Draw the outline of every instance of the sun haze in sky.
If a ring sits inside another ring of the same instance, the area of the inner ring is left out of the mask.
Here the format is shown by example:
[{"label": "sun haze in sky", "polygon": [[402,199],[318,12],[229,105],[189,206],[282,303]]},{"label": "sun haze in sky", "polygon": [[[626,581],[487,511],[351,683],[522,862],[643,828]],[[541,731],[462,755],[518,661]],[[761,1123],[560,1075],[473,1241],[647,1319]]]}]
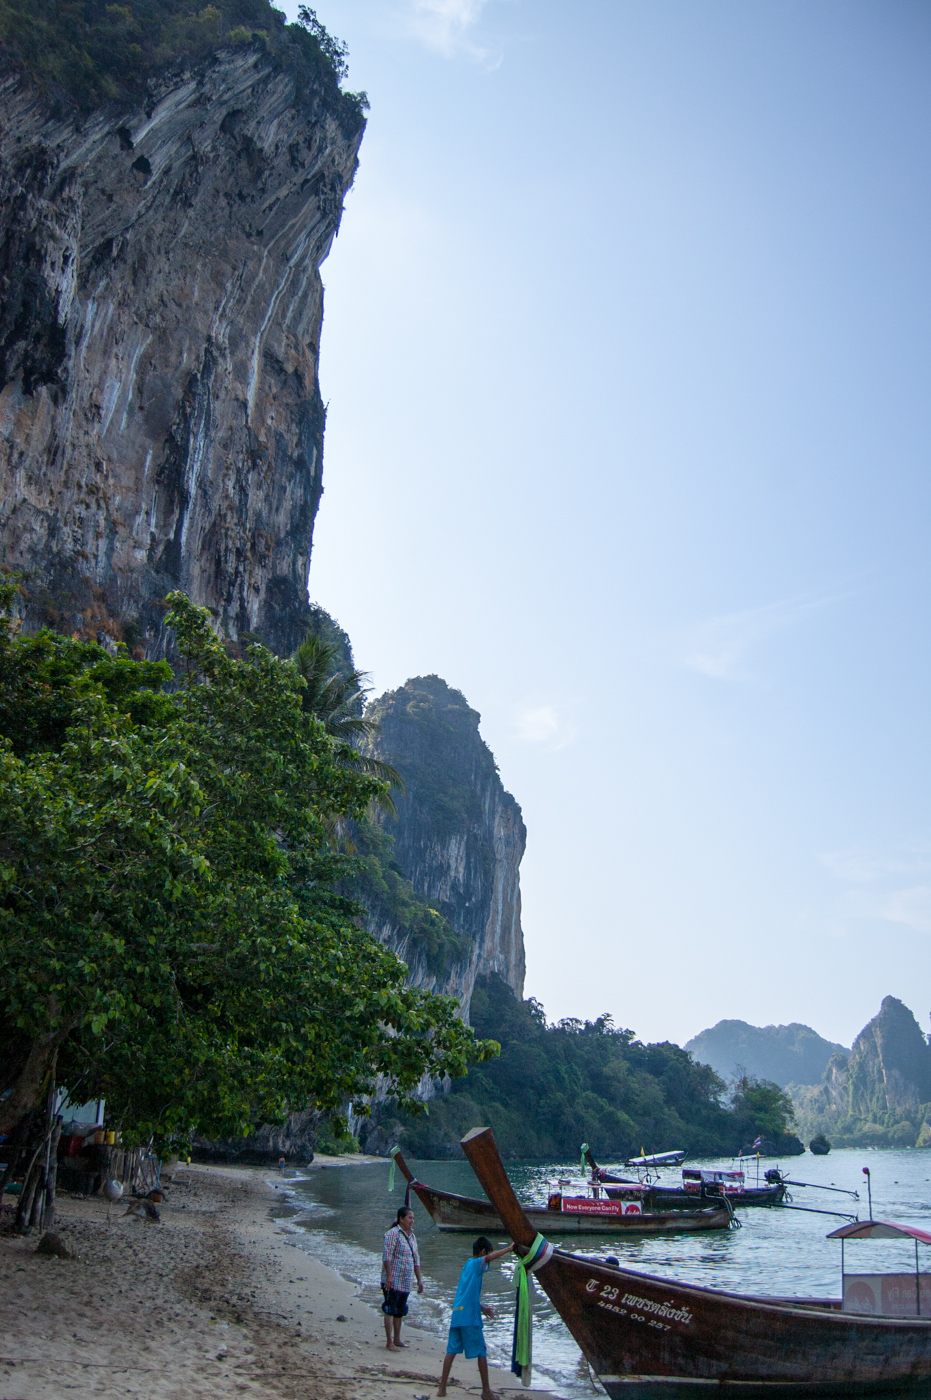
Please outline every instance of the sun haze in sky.
[{"label": "sun haze in sky", "polygon": [[522,872],[529,991],[552,1017],[611,1014],[646,1038],[682,1040],[723,1017],[805,1023],[846,1044],[890,992],[926,1017],[931,925],[931,765],[929,761],[929,251],[931,247],[931,8],[922,0],[700,0],[319,0],[318,16],[350,46],[350,87],[367,89],[372,106],[357,179],[328,263],[321,385],[329,406],[323,502],[316,528],[310,594],[338,617],[380,690],[434,671],[466,694],[526,819],[530,838]]}]

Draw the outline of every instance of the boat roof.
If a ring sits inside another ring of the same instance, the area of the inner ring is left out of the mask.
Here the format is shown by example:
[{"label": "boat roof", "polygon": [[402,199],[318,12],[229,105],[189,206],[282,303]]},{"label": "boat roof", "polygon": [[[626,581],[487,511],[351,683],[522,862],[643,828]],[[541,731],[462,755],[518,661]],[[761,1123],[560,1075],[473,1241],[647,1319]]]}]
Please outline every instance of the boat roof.
[{"label": "boat roof", "polygon": [[920,1242],[931,1244],[931,1233],[915,1226],[880,1220],[867,1220],[852,1223],[839,1228],[827,1235],[828,1239],[869,1238],[876,1239],[912,1238]]},{"label": "boat roof", "polygon": [[677,1162],[686,1156],[684,1149],[662,1153],[629,1158],[626,1164],[630,1166],[645,1165],[659,1165]]}]

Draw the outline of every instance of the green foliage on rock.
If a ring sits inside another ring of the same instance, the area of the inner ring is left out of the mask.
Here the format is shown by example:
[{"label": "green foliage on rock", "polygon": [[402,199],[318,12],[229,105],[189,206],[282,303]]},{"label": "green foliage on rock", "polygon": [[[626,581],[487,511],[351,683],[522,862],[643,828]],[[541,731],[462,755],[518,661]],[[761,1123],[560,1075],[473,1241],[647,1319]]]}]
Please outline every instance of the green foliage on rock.
[{"label": "green foliage on rock", "polygon": [[798,1155],[804,1152],[804,1146],[795,1132],[794,1109],[790,1095],[774,1082],[743,1074],[733,1085],[730,1104],[740,1138],[740,1149],[751,1153],[756,1138],[762,1138],[762,1152],[768,1155]]},{"label": "green foliage on rock", "polygon": [[36,1103],[53,1068],[73,1098],[106,1097],[111,1120],[121,1121],[128,1139],[235,1135],[313,1104],[327,1110],[371,1092],[378,1075],[416,1112],[411,1093],[424,1073],[462,1075],[469,1061],[491,1054],[457,1018],[455,999],[432,996],[405,985],[403,964],[358,926],[358,906],[337,891],[352,863],[326,840],[330,815],[360,818],[380,784],[346,763],[344,750],[302,706],[302,683],[294,667],[255,645],[245,661],[232,658],[212,632],[207,612],[174,593],[169,618],[185,668],[179,684],[167,691],[170,670],[50,634],[21,638],[6,620],[0,624],[0,1130],[6,1130]]},{"label": "green foliage on rock", "polygon": [[394,936],[410,949],[411,956],[416,955],[427,971],[437,977],[443,977],[455,962],[469,956],[470,938],[455,929],[446,917],[418,896],[396,860],[394,838],[377,823],[365,818],[351,825],[352,852],[358,863],[347,890],[365,903],[370,927],[375,931],[389,925]]},{"label": "green foliage on rock", "polygon": [[339,84],[346,74],[346,46],[328,34],[312,10],[302,5],[300,23],[288,25],[284,15],[265,0],[149,0],[126,0],[112,5],[102,0],[0,0],[0,38],[9,53],[25,65],[41,86],[53,94],[64,94],[85,113],[107,102],[135,103],[144,95],[149,78],[176,60],[198,60],[222,45],[258,43],[295,78],[300,93],[316,90],[341,114],[358,124],[365,104],[364,94],[342,93]]},{"label": "green foliage on rock", "polygon": [[[710,1068],[695,1063],[687,1052],[670,1043],[643,1045],[630,1030],[615,1028],[607,1015],[590,1022],[568,1020],[548,1025],[541,1005],[532,999],[519,1002],[501,978],[493,977],[479,981],[472,999],[471,1019],[477,1034],[501,1042],[501,1058],[474,1068],[445,1095],[430,1101],[428,1117],[414,1120],[397,1116],[395,1125],[403,1123],[402,1143],[412,1156],[444,1156],[467,1130],[479,1123],[492,1125],[503,1153],[512,1159],[565,1160],[577,1155],[581,1141],[589,1141],[596,1156],[611,1160],[646,1151],[682,1148],[694,1155],[729,1153],[736,1149],[740,1127],[721,1101],[726,1086]],[[392,1131],[389,1123],[382,1121],[382,1134]]]}]

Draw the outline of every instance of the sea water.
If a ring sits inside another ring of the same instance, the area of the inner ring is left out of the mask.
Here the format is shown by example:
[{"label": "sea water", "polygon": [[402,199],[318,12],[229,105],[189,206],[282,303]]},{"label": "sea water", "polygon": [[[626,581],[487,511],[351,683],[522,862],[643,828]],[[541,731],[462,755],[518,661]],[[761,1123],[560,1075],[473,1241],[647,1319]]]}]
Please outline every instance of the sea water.
[{"label": "sea water", "polygon": [[[778,1208],[745,1208],[737,1211],[741,1229],[638,1239],[604,1235],[560,1238],[557,1218],[546,1237],[580,1255],[597,1258],[613,1254],[625,1268],[732,1291],[779,1296],[840,1297],[840,1245],[825,1236],[846,1221],[842,1217]],[[295,1213],[286,1224],[297,1244],[356,1283],[361,1298],[377,1307],[382,1301],[379,1285],[383,1237],[404,1197],[406,1183],[398,1172],[393,1194],[387,1194],[388,1165],[328,1166],[322,1156],[309,1176],[288,1173],[285,1184]],[[780,1161],[761,1159],[760,1173],[777,1164],[793,1179],[859,1191],[859,1199],[809,1187],[790,1187],[791,1205],[868,1218],[865,1166],[870,1167],[875,1217],[915,1224],[931,1232],[931,1150],[848,1150]],[[411,1197],[426,1292],[411,1295],[408,1323],[445,1339],[452,1298],[461,1268],[471,1251],[471,1235],[438,1230],[416,1197]],[[594,1391],[580,1351],[540,1288],[533,1285],[535,1383],[573,1400]],[[513,1263],[507,1258],[489,1268],[482,1300],[495,1307],[496,1317],[485,1324],[490,1361],[509,1365],[513,1319]],[[850,1241],[846,1246],[847,1272],[904,1272],[914,1268],[914,1246],[903,1241]],[[555,1177],[579,1176],[579,1162],[542,1165],[508,1164],[508,1173],[519,1197],[526,1204],[542,1204]],[[475,1197],[483,1194],[467,1162],[411,1162],[416,1178],[441,1189]],[[931,1272],[931,1247],[919,1246],[921,1269]],[[690,1161],[689,1166],[732,1167],[728,1160]],[[744,1163],[748,1185],[755,1184],[756,1163]],[[666,1171],[662,1184],[679,1184],[678,1171]],[[492,1232],[495,1248],[505,1240]]]}]

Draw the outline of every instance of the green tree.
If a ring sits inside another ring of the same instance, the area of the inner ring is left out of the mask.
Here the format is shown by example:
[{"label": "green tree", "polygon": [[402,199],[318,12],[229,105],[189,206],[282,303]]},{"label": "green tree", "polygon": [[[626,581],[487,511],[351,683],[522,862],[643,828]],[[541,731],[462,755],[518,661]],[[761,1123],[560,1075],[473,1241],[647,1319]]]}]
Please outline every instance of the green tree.
[{"label": "green tree", "polygon": [[378,731],[378,723],[365,715],[365,694],[368,689],[368,673],[352,668],[344,668],[339,663],[340,648],[337,643],[327,641],[314,631],[309,631],[291,658],[305,684],[301,708],[319,721],[330,736],[343,744],[342,759],[349,767],[376,779],[385,786],[376,796],[375,801],[388,812],[396,812],[389,788],[405,791],[402,778],[392,766],[364,752],[363,747]]},{"label": "green tree", "polygon": [[168,616],[186,672],[170,691],[168,666],[138,662],[46,632],[23,639],[8,621],[0,623],[0,1129],[7,1131],[38,1104],[50,1075],[80,1097],[104,1096],[129,1140],[235,1135],[312,1103],[327,1110],[370,1093],[379,1075],[413,1109],[411,1093],[424,1073],[462,1075],[469,1061],[495,1053],[457,1020],[455,999],[432,996],[405,985],[403,964],[358,927],[358,909],[336,890],[352,863],[327,845],[327,822],[333,811],[358,818],[381,788],[303,706],[303,682],[294,667],[255,645],[244,662],[231,658],[211,630],[208,613],[173,593]]},{"label": "green tree", "polygon": [[773,1082],[743,1074],[734,1082],[731,1101],[739,1141],[735,1143],[735,1150],[749,1150],[758,1137],[763,1139],[764,1148],[780,1153],[805,1151],[795,1132],[794,1108],[790,1095]]}]

